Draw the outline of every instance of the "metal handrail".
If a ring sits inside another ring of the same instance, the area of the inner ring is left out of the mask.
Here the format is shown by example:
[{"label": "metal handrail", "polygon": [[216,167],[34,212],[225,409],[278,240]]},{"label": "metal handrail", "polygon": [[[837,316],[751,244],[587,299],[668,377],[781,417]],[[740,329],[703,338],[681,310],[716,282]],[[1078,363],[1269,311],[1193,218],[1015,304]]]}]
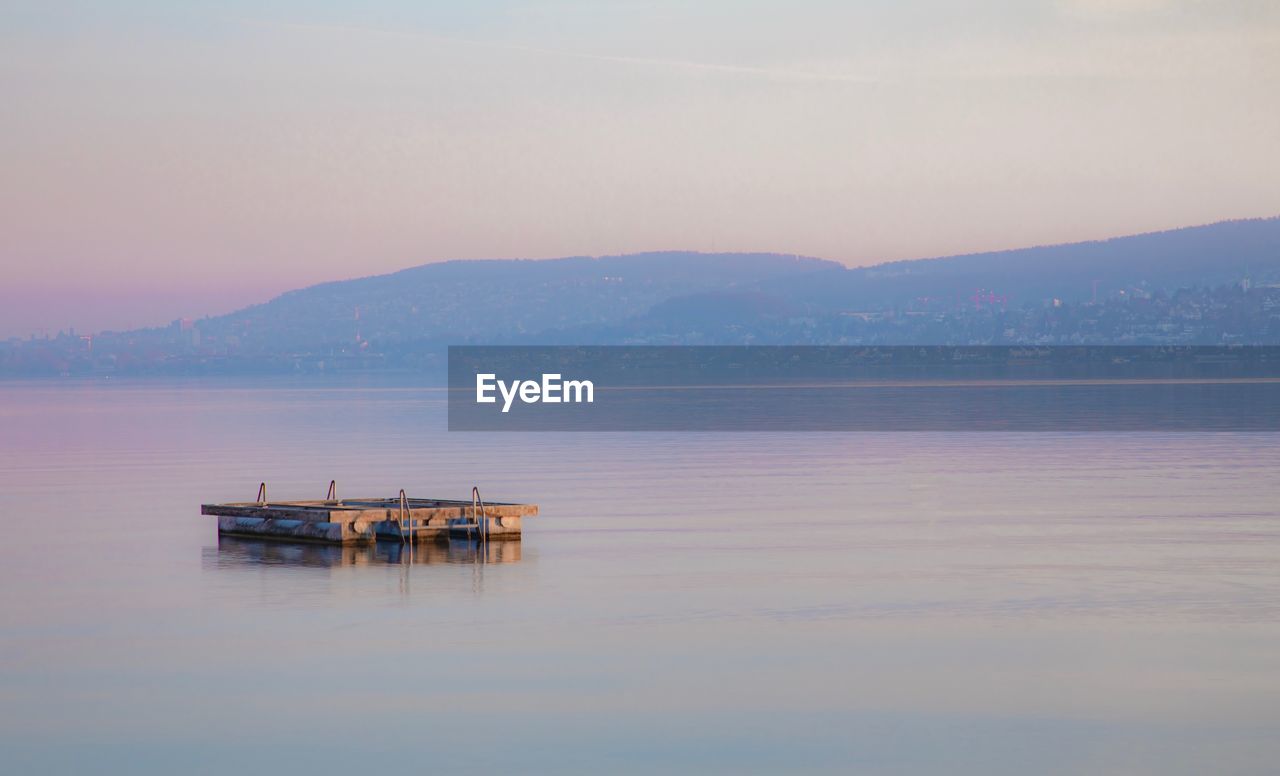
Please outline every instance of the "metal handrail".
[{"label": "metal handrail", "polygon": [[476,512],[477,502],[479,506],[479,519],[477,522],[477,539],[482,542],[487,541],[487,512],[479,491],[477,486],[473,486],[472,493],[472,519],[477,520]]},{"label": "metal handrail", "polygon": [[[398,521],[402,543],[406,541],[405,525],[406,515],[411,522],[412,518],[408,506],[406,491],[402,488],[399,492],[399,506],[400,512]],[[409,525],[410,531],[413,525]]]},{"label": "metal handrail", "polygon": [[261,482],[258,492],[257,498],[257,502],[259,506],[265,507],[267,502],[266,487],[265,482]]},{"label": "metal handrail", "polygon": [[336,490],[336,480],[332,480],[329,484],[328,491],[326,497],[326,501],[337,501]]}]

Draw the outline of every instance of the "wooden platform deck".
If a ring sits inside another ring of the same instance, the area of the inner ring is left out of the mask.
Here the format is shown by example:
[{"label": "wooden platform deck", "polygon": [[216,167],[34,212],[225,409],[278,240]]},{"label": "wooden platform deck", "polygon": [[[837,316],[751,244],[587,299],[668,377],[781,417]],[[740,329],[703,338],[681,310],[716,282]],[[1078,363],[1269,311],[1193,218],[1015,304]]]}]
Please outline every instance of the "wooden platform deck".
[{"label": "wooden platform deck", "polygon": [[493,539],[520,538],[522,518],[538,515],[537,505],[510,503],[485,503],[482,510],[474,506],[472,501],[399,497],[320,500],[214,503],[202,505],[200,513],[217,517],[219,534],[358,545],[380,539],[418,541],[451,535],[475,537],[483,523],[485,537]]}]

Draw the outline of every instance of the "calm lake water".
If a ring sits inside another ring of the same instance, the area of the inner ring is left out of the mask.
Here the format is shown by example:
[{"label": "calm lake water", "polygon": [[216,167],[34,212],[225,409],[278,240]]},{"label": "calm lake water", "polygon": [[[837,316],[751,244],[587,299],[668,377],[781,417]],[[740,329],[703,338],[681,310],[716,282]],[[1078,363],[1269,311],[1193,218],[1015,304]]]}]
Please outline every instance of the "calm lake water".
[{"label": "calm lake water", "polygon": [[[446,434],[444,392],[403,386],[159,381],[0,385],[0,771],[7,773],[130,773],[569,772],[1154,773],[1274,773],[1280,743],[1280,435],[1234,433]],[[442,546],[401,565],[391,548],[348,550],[219,539],[200,503],[252,499],[264,479],[271,499],[320,498],[334,477],[341,496],[465,497],[476,483],[487,499],[538,502],[522,541],[479,556],[469,545]]]}]

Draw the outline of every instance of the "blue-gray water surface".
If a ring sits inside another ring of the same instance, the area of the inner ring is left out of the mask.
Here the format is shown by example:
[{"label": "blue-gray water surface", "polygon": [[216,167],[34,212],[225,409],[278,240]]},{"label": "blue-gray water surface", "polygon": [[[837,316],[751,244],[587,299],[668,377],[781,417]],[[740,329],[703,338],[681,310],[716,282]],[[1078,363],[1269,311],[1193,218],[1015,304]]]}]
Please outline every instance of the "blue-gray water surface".
[{"label": "blue-gray water surface", "polygon": [[[0,385],[0,771],[7,773],[335,773],[391,771],[611,773],[1273,773],[1280,754],[1280,435],[1239,433],[708,433],[556,434],[446,433],[444,392],[392,384],[99,381]],[[389,548],[349,549],[218,539],[213,519],[198,515],[201,502],[251,500],[264,479],[271,499],[319,498],[336,477],[340,496],[466,497],[474,483],[488,499],[539,503],[519,544],[431,546],[410,567]]]}]

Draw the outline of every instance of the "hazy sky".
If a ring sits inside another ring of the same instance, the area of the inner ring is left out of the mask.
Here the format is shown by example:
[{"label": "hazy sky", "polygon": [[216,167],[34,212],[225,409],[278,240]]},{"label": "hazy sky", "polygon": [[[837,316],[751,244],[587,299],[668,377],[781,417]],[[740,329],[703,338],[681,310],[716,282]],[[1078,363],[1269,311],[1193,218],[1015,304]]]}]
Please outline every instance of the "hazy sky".
[{"label": "hazy sky", "polygon": [[229,310],[295,286],[451,258],[540,257],[663,249],[766,250],[822,256],[851,264],[1108,236],[1239,217],[1280,214],[1280,3],[1270,0],[729,1],[681,2],[404,2],[9,2],[0,5],[0,337],[74,326],[81,330],[141,325]]}]

